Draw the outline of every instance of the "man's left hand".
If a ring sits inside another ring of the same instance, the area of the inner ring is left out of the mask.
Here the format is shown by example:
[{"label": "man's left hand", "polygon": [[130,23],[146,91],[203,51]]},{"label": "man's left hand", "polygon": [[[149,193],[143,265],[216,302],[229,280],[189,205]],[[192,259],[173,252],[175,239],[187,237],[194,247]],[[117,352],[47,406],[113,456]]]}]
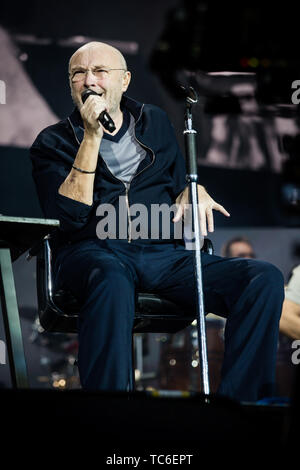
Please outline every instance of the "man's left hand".
[{"label": "man's left hand", "polygon": [[[198,204],[200,223],[200,228],[202,236],[207,236],[207,224],[208,226],[208,231],[213,233],[214,229],[213,210],[217,210],[225,215],[225,216],[230,217],[230,215],[224,207],[212,199],[203,186],[197,184],[198,192]],[[176,203],[178,207],[175,217],[173,218],[173,222],[178,222],[184,215],[185,210],[189,207],[189,187],[186,187],[182,193],[176,198]]]}]

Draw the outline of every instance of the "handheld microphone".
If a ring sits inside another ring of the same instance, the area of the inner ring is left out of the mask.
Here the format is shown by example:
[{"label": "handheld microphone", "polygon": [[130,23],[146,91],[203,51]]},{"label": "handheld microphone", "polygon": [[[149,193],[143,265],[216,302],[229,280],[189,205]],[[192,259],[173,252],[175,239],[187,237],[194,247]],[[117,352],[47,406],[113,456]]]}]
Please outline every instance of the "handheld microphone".
[{"label": "handheld microphone", "polygon": [[[100,113],[98,119],[105,129],[109,131],[109,132],[113,132],[116,128],[114,122],[111,118],[109,114],[105,110]],[[83,104],[84,103],[90,95],[98,95],[95,91],[88,89],[84,91],[83,92],[81,96],[82,100]]]}]

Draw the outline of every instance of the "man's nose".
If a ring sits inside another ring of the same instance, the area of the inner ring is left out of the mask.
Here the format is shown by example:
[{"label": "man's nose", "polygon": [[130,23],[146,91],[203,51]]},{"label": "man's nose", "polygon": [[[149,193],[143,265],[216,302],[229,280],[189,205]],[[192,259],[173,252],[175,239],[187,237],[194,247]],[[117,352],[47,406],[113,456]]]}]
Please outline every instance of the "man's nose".
[{"label": "man's nose", "polygon": [[89,87],[97,84],[97,79],[93,73],[89,70],[87,70],[85,74],[85,80],[84,82],[85,86]]}]

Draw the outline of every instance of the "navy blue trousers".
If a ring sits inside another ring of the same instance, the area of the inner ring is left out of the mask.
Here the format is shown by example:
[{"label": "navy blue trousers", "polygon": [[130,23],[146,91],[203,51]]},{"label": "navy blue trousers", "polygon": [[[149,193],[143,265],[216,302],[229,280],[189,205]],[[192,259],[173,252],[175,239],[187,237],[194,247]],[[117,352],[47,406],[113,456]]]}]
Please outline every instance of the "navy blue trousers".
[{"label": "navy blue trousers", "polygon": [[[131,243],[124,240],[95,240],[82,241],[65,247],[59,254],[55,264],[56,282],[70,290],[82,304],[79,320],[79,341],[78,362],[80,378],[83,388],[98,390],[127,390],[131,360],[132,328],[134,319],[136,290],[157,293],[164,297],[195,311],[195,285],[193,263],[193,252],[178,244],[140,244],[136,241]],[[226,258],[202,253],[204,304],[205,310],[227,318],[225,330],[225,349],[219,393],[241,401],[253,401],[274,394],[275,370],[279,322],[284,294],[284,283],[282,274],[275,266],[267,262],[252,259]]]}]

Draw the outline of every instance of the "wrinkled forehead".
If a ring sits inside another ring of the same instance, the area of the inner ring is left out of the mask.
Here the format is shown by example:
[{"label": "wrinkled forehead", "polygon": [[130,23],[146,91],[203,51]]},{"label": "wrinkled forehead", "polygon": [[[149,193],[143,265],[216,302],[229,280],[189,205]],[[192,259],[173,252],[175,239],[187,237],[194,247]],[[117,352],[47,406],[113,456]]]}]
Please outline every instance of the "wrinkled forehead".
[{"label": "wrinkled forehead", "polygon": [[121,56],[118,51],[113,49],[113,48],[97,46],[98,47],[92,47],[80,50],[74,53],[74,54],[71,58],[69,66],[69,70],[72,71],[74,68],[79,67],[89,68],[95,66],[103,66],[111,68],[123,68],[123,65],[121,61]]}]

